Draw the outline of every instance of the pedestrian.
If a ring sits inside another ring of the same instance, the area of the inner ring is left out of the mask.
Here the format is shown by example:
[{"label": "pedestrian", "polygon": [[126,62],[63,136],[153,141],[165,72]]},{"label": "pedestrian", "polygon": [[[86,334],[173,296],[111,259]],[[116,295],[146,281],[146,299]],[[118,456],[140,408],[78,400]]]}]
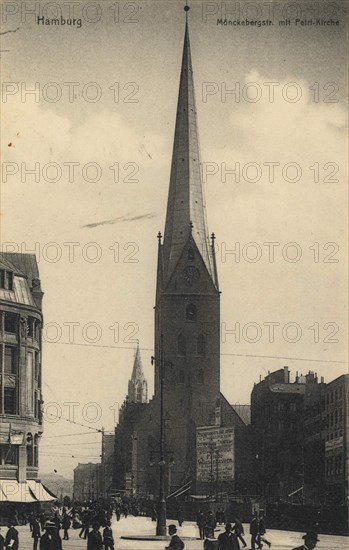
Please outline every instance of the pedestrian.
[{"label": "pedestrian", "polygon": [[226,514],[222,506],[221,511],[221,520],[222,524],[225,524],[226,522]]},{"label": "pedestrian", "polygon": [[234,525],[232,529],[236,536],[242,543],[244,549],[247,545],[246,542],[243,537],[244,533],[244,529],[242,524],[239,518],[237,516],[234,521]]},{"label": "pedestrian", "polygon": [[57,530],[57,531],[59,535],[59,531],[61,527],[61,523],[60,519],[58,515],[58,514],[57,510],[54,515],[54,517],[52,521],[55,523]]},{"label": "pedestrian", "polygon": [[196,518],[196,523],[198,527],[199,531],[199,535],[201,540],[205,540],[204,539],[205,532],[204,534],[206,521],[204,514],[199,508]]},{"label": "pedestrian", "polygon": [[155,506],[153,506],[151,512],[151,519],[152,521],[156,521],[157,519],[157,511]]},{"label": "pedestrian", "polygon": [[71,526],[71,520],[67,512],[65,512],[62,521],[62,527],[64,531],[63,541],[64,540],[69,540],[69,534],[68,532]]},{"label": "pedestrian", "polygon": [[33,550],[37,550],[39,541],[41,536],[40,525],[39,519],[36,517],[35,517],[31,520],[32,526],[32,530],[33,546]]},{"label": "pedestrian", "polygon": [[261,512],[259,516],[258,533],[258,540],[259,548],[262,548],[262,542],[264,542],[268,545],[269,549],[272,543],[266,539],[264,535],[266,534],[265,523],[263,513]]},{"label": "pedestrian", "polygon": [[315,531],[308,531],[303,537],[304,543],[303,545],[292,550],[313,550],[316,546],[318,541],[319,542],[320,542]]},{"label": "pedestrian", "polygon": [[1,532],[1,527],[0,530],[0,550],[4,550],[5,538],[3,536]]},{"label": "pedestrian", "polygon": [[217,509],[216,516],[216,522],[220,525],[224,524],[225,522],[225,515],[224,511],[222,507],[221,507]]},{"label": "pedestrian", "polygon": [[115,508],[115,512],[117,521],[120,521],[121,514],[121,510],[119,504],[116,504]]},{"label": "pedestrian", "polygon": [[82,526],[81,530],[79,534],[79,538],[84,538],[84,540],[86,540],[88,536],[89,532],[90,522],[90,515],[88,511],[86,511],[88,510],[84,511],[82,518]]},{"label": "pedestrian", "polygon": [[87,541],[88,539],[87,546],[87,550],[102,550],[103,548],[103,543],[102,536],[99,530],[99,524],[95,521],[92,526],[92,531],[88,533]]},{"label": "pedestrian", "polygon": [[214,530],[216,526],[216,521],[212,511],[210,509],[206,517],[205,526],[205,536],[208,538],[214,538]]},{"label": "pedestrian", "polygon": [[227,523],[225,526],[225,531],[218,536],[218,550],[239,550],[240,548],[237,537],[236,536],[232,531],[232,527],[231,523]]},{"label": "pedestrian", "polygon": [[31,512],[29,516],[29,522],[30,532],[32,532],[33,524],[34,521],[37,516],[32,512]]},{"label": "pedestrian", "polygon": [[42,532],[43,531],[45,526],[45,522],[46,520],[44,512],[41,512],[39,516],[39,519]]},{"label": "pedestrian", "polygon": [[5,541],[5,548],[8,549],[14,550],[18,550],[19,542],[18,532],[14,525],[15,525],[15,520],[13,520],[9,522],[8,526],[8,530],[6,534]]},{"label": "pedestrian", "polygon": [[169,545],[165,548],[168,549],[179,550],[183,550],[185,546],[183,542],[177,534],[177,529],[176,525],[172,524],[170,524],[168,528],[169,535],[171,536],[171,540]]},{"label": "pedestrian", "polygon": [[103,531],[103,542],[105,550],[114,550],[114,543],[113,534],[110,521],[108,521]]},{"label": "pedestrian", "polygon": [[256,544],[258,548],[260,548],[258,539],[259,531],[259,524],[258,519],[257,512],[254,512],[250,525],[251,543],[251,550],[256,550]]},{"label": "pedestrian", "polygon": [[62,550],[62,542],[58,530],[54,521],[47,521],[44,528],[46,532],[41,536],[40,543],[40,550]]},{"label": "pedestrian", "polygon": [[177,510],[177,520],[180,527],[182,526],[183,520],[183,511],[181,506],[179,506]]},{"label": "pedestrian", "polygon": [[124,503],[122,509],[122,511],[124,515],[125,519],[127,518],[129,513],[129,509],[127,503]]}]

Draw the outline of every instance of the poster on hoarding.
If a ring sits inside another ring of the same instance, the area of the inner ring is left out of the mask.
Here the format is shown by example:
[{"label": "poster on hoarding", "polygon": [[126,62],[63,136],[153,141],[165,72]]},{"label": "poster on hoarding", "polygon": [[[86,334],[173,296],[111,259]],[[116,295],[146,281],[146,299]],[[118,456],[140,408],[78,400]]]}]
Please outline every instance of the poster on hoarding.
[{"label": "poster on hoarding", "polygon": [[196,447],[197,453],[197,481],[206,482],[234,481],[234,428],[226,427],[209,426],[197,429],[197,443]]}]

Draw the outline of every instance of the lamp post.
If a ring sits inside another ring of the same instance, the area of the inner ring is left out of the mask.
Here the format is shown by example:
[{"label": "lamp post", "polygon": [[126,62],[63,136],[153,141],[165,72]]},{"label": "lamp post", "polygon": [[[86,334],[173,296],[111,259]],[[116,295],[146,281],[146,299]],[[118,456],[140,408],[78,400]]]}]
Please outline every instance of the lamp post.
[{"label": "lamp post", "polygon": [[[164,361],[163,338],[163,334],[161,334],[160,339],[159,362],[160,402],[160,431],[159,446],[160,450],[159,465],[159,494],[157,515],[156,536],[166,536],[166,507],[165,484],[165,469],[166,465],[165,454],[165,429],[164,406]],[[156,358],[152,357],[152,363],[156,362]]]}]

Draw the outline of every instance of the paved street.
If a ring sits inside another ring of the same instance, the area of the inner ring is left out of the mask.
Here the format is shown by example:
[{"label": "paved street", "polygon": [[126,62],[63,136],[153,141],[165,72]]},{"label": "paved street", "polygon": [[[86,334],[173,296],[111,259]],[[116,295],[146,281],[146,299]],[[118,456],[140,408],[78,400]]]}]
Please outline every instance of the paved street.
[{"label": "paved street", "polygon": [[[119,522],[113,521],[113,526],[114,537],[116,541],[116,550],[162,550],[165,546],[165,542],[123,540],[119,537],[135,534],[141,535],[152,534],[155,532],[155,524],[148,518],[138,517],[137,519],[131,516],[126,519],[122,518]],[[301,533],[272,530],[268,530],[268,538],[272,543],[272,548],[275,550],[291,549],[302,544]],[[322,542],[318,543],[317,549],[330,550],[341,550],[348,547],[349,541],[348,537],[323,535],[319,535]],[[63,541],[63,550],[71,550],[86,549],[86,541],[79,539],[78,536],[79,531],[70,529],[70,541]],[[31,550],[32,546],[32,541],[29,530],[29,526],[24,527],[18,527],[20,538],[19,550]],[[179,535],[186,537],[193,537],[197,536],[197,529],[193,522],[185,522],[183,526],[178,531]],[[185,550],[202,550],[204,544],[199,540],[189,540],[185,542]],[[5,533],[7,529],[2,526],[2,533]],[[245,531],[248,532],[248,526],[245,525]],[[249,536],[246,541],[249,542]]]}]

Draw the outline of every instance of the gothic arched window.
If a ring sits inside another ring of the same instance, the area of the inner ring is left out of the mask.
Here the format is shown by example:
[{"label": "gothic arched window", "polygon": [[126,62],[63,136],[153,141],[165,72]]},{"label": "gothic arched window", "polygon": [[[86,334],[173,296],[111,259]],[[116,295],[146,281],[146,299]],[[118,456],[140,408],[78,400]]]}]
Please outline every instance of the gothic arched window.
[{"label": "gothic arched window", "polygon": [[194,251],[192,247],[189,247],[188,252],[188,261],[194,261]]},{"label": "gothic arched window", "polygon": [[206,352],[205,345],[206,343],[205,338],[203,334],[201,334],[198,336],[197,343],[197,354],[201,356],[205,356],[205,350]]},{"label": "gothic arched window", "polygon": [[186,354],[186,342],[185,338],[181,333],[178,337],[177,344],[177,351],[178,355],[183,356],[187,355]]},{"label": "gothic arched window", "polygon": [[199,383],[203,383],[204,381],[204,373],[203,369],[199,369],[197,375],[197,379]]},{"label": "gothic arched window", "polygon": [[33,458],[33,438],[31,433],[28,433],[27,436],[26,440],[27,460],[27,466],[31,466],[35,465],[33,463],[34,456]]},{"label": "gothic arched window", "polygon": [[37,433],[34,437],[33,456],[33,465],[36,467],[38,467],[38,447],[39,437]]},{"label": "gothic arched window", "polygon": [[186,307],[186,320],[193,321],[195,321],[197,318],[197,309],[195,305],[193,304],[188,304]]}]

